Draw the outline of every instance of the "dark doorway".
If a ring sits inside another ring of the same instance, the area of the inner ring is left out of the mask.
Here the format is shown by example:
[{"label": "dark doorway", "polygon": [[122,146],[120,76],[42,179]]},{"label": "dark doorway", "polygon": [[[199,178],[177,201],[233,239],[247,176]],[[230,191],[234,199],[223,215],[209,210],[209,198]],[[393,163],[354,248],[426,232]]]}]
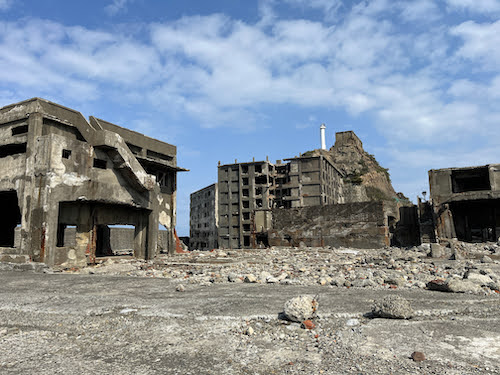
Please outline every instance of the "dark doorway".
[{"label": "dark doorway", "polygon": [[500,234],[500,200],[478,200],[472,201],[454,202],[449,205],[452,212],[457,238],[460,240],[470,242],[478,242],[495,241]]},{"label": "dark doorway", "polygon": [[2,215],[0,215],[0,247],[14,247],[15,231],[16,226],[21,223],[21,215],[16,191],[4,191],[0,193],[0,207],[2,207]]}]

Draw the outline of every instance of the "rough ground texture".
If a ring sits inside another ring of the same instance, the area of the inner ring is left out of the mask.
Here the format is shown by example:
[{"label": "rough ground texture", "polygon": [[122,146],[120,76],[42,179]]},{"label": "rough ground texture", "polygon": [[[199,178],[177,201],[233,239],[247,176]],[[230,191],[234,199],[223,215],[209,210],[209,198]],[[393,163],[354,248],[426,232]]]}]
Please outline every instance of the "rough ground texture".
[{"label": "rough ground texture", "polygon": [[[492,246],[472,248],[468,259],[457,261],[427,259],[426,248],[407,250],[394,249],[358,251],[351,249],[281,249],[184,254],[149,263],[117,259],[86,269],[62,271],[46,269],[42,272],[12,271],[4,263],[0,275],[0,374],[70,374],[77,373],[112,374],[486,374],[500,374],[500,300],[497,287],[500,268]],[[312,330],[300,329],[300,324],[278,318],[286,302],[300,295],[319,296],[320,303]],[[404,320],[372,318],[371,307],[386,296],[400,296],[409,301],[413,310],[413,318]],[[472,282],[479,286],[473,293],[458,293],[427,290],[426,283],[436,278]],[[413,352],[422,352],[426,359],[418,363],[410,358]],[[256,274],[256,282],[244,283],[245,274]],[[480,259],[487,252],[493,262],[481,263]],[[184,292],[175,291],[180,284],[184,286]]]}]

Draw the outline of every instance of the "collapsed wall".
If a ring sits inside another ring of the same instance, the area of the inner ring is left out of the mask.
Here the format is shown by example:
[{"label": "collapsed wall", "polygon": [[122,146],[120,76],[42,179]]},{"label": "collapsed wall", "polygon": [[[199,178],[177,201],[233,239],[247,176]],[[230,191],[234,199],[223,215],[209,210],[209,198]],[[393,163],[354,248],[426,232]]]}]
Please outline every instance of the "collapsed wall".
[{"label": "collapsed wall", "polygon": [[268,233],[270,246],[301,246],[316,247],[325,246],[363,248],[379,248],[390,245],[391,240],[390,225],[391,217],[394,217],[396,208],[394,204],[382,201],[375,202],[361,202],[312,207],[306,207],[287,209],[272,209],[273,227]]}]

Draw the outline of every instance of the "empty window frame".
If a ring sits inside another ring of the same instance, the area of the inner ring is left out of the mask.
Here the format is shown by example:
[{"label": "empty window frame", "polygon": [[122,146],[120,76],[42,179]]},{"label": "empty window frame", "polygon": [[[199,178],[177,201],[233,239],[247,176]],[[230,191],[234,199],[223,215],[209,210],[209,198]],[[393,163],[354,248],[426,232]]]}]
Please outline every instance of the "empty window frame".
[{"label": "empty window frame", "polygon": [[482,167],[478,168],[459,170],[453,170],[451,175],[452,183],[452,189],[453,193],[460,193],[470,191],[491,190],[489,175],[489,171],[488,167]]},{"label": "empty window frame", "polygon": [[26,148],[27,144],[25,143],[22,143],[18,144],[9,144],[1,146],[0,147],[0,158],[2,158],[13,155],[24,153],[26,153]]},{"label": "empty window frame", "polygon": [[25,134],[28,132],[29,127],[26,123],[25,125],[23,125],[12,128],[12,136],[18,135]]},{"label": "empty window frame", "polygon": [[94,158],[93,163],[93,167],[96,168],[103,169],[107,169],[107,161],[102,159]]},{"label": "empty window frame", "polygon": [[72,151],[71,150],[63,149],[62,152],[62,158],[67,159],[69,159],[71,155]]}]

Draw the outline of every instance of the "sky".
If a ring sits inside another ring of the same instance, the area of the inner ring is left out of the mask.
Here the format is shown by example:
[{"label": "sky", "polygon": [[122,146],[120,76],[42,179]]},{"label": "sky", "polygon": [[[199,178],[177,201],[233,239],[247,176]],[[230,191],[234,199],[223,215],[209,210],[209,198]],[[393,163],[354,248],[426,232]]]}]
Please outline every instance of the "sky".
[{"label": "sky", "polygon": [[417,196],[428,190],[428,169],[498,163],[500,110],[500,0],[367,0],[361,1],[319,0],[0,0],[0,107],[34,97],[41,97],[80,111],[86,117],[93,115],[177,146],[178,165],[191,171],[178,174],[178,235],[189,235],[189,194],[217,181],[217,162],[225,164],[255,160],[284,159],[320,147],[319,126],[325,122],[328,148],[334,143],[335,132],[353,130],[362,140],[365,150],[374,155],[382,166],[389,169],[394,187],[415,202]]}]

